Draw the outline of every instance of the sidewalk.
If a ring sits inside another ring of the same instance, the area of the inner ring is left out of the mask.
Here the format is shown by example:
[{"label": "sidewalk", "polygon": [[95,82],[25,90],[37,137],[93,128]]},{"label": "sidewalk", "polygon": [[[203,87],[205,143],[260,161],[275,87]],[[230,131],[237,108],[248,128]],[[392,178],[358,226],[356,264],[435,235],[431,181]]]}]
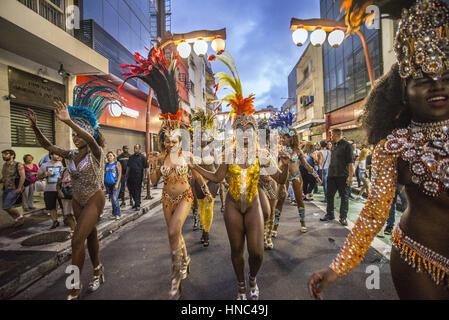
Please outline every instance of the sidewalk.
[{"label": "sidewalk", "polygon": [[[59,215],[60,227],[50,230],[52,222],[42,208],[26,214],[24,224],[18,228],[8,227],[0,230],[0,299],[8,299],[14,296],[71,258],[71,242],[68,238],[70,228],[61,223],[63,218]],[[107,198],[104,212],[97,223],[98,236],[100,241],[117,230],[121,227],[147,213],[158,211],[161,200],[162,185],[159,185],[157,189],[151,188],[152,200],[142,200],[140,211],[136,211],[129,206],[129,200],[126,201],[127,205],[121,208],[121,219],[117,221],[113,219],[111,203]],[[142,192],[142,196],[146,196],[146,192]]]}]

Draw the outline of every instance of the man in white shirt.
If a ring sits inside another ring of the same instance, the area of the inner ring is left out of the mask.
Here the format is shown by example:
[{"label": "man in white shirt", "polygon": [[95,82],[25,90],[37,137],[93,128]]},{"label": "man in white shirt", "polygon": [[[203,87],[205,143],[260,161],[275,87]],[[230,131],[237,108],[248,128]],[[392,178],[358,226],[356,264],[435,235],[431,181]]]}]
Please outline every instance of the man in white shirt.
[{"label": "man in white shirt", "polygon": [[61,199],[59,199],[57,190],[56,185],[61,172],[63,168],[60,156],[53,153],[49,153],[50,161],[42,164],[38,171],[38,179],[46,178],[47,182],[44,192],[44,198],[46,210],[50,212],[50,215],[53,222],[51,229],[53,229],[59,226],[59,223],[57,217],[57,200],[62,208],[62,204]]}]

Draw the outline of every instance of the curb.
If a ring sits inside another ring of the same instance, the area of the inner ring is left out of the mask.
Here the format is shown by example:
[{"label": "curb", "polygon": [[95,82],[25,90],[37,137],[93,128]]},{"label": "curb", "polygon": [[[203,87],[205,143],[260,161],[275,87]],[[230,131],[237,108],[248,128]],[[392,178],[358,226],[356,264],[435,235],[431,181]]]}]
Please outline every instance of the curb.
[{"label": "curb", "polygon": [[[63,264],[71,259],[71,247],[70,242],[67,242],[67,247],[59,252],[55,252],[54,256],[46,261],[19,275],[14,279],[0,287],[0,299],[4,300],[12,298]],[[98,227],[98,235],[99,241],[101,241],[118,230],[123,226],[141,217],[157,207],[161,204],[161,199],[152,202],[147,200],[147,203],[142,203],[141,211],[130,213],[128,214],[118,221],[111,221],[111,223],[106,223]]]}]

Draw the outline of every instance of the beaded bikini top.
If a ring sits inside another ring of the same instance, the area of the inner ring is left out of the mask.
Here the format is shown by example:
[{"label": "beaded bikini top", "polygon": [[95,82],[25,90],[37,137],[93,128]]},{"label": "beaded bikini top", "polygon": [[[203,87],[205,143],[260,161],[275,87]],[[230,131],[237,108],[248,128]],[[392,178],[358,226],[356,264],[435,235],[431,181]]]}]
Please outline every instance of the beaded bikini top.
[{"label": "beaded bikini top", "polygon": [[189,169],[187,165],[181,165],[174,167],[162,165],[160,169],[163,176],[169,176],[173,173],[174,173],[179,176],[182,176],[188,174],[188,171]]},{"label": "beaded bikini top", "polygon": [[405,161],[409,163],[410,170],[412,174],[412,182],[420,186],[421,191],[429,196],[436,197],[440,195],[443,191],[449,192],[449,120],[431,123],[422,123],[412,122],[407,128],[397,129],[392,132],[387,138],[384,149],[388,154],[399,155]]}]

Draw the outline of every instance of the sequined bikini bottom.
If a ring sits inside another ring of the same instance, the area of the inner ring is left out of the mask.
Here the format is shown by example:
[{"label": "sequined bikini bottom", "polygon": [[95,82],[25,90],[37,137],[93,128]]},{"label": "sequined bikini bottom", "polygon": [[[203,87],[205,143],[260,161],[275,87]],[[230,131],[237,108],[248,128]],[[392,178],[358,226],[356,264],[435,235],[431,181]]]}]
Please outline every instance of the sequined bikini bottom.
[{"label": "sequined bikini bottom", "polygon": [[163,190],[162,193],[162,197],[161,199],[164,206],[169,208],[171,209],[175,209],[180,202],[184,199],[185,199],[189,202],[193,203],[193,199],[194,199],[192,190],[193,189],[189,188],[181,194],[175,197],[170,196],[168,193]]},{"label": "sequined bikini bottom", "polygon": [[288,177],[288,181],[291,182],[294,180],[299,179],[300,175],[298,172],[297,174],[293,175],[289,175]]},{"label": "sequined bikini bottom", "polygon": [[392,245],[399,250],[401,258],[418,272],[421,272],[423,268],[437,284],[444,283],[449,289],[449,281],[448,277],[449,269],[449,259],[422,245],[405,235],[398,225],[395,229],[392,236]]}]

